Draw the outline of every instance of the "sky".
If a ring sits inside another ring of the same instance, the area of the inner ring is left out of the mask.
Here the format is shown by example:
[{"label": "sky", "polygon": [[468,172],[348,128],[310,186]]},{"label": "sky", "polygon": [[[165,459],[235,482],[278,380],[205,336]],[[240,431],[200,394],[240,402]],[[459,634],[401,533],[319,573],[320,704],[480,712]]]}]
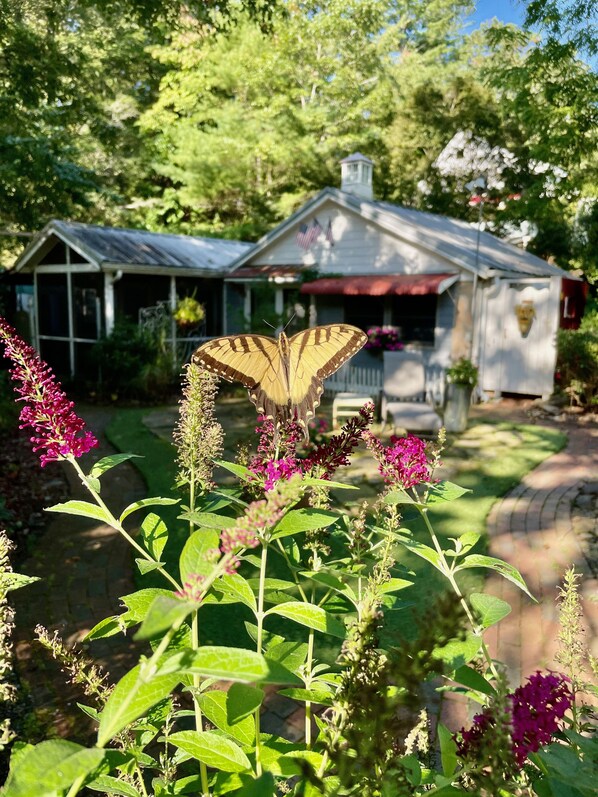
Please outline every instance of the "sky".
[{"label": "sky", "polygon": [[525,3],[520,0],[477,0],[476,5],[476,9],[471,16],[473,27],[477,27],[482,22],[495,17],[504,22],[514,22],[520,25],[524,17]]}]

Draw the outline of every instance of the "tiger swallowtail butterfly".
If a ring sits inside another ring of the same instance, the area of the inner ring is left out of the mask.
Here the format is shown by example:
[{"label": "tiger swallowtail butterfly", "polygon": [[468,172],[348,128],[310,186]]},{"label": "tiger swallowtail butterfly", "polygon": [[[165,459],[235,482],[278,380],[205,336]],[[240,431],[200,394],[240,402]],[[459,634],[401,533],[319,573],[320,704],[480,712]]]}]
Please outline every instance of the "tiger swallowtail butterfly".
[{"label": "tiger swallowtail butterfly", "polygon": [[282,331],[277,339],[261,335],[245,334],[227,336],[214,339],[200,346],[192,356],[192,363],[227,380],[240,382],[248,389],[249,397],[259,413],[272,420],[276,429],[290,420],[302,425],[306,439],[308,435],[307,424],[314,415],[323,391],[323,380],[333,374],[367,342],[367,335],[361,330],[348,324],[331,324],[307,329],[288,338]]}]

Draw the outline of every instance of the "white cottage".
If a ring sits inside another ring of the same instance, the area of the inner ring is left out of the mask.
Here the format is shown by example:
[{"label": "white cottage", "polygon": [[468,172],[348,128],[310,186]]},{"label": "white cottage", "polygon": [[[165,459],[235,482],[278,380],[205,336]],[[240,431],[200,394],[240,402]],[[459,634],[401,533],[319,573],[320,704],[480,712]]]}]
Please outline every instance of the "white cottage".
[{"label": "white cottage", "polygon": [[288,301],[298,290],[309,304],[309,321],[312,325],[343,321],[366,329],[378,325],[395,326],[405,344],[422,350],[430,364],[446,367],[461,356],[469,357],[479,366],[481,389],[497,394],[506,393],[547,396],[552,392],[556,352],[556,333],[562,316],[571,315],[576,288],[583,284],[563,270],[467,222],[417,211],[372,198],[372,161],[358,152],[342,161],[341,189],[326,188],[234,262],[232,274],[226,279],[229,298],[243,296],[246,318],[253,316],[252,290],[266,279],[274,286],[276,310],[282,317],[291,315]]}]

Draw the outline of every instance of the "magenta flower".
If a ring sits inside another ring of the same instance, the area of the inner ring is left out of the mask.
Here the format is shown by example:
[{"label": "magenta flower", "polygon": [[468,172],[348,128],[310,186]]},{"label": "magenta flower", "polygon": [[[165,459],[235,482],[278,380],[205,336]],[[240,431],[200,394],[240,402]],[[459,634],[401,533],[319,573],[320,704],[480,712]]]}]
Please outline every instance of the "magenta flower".
[{"label": "magenta flower", "polygon": [[37,352],[17,335],[15,331],[4,319],[0,318],[0,340],[4,344],[5,356],[14,363],[9,373],[14,382],[21,383],[14,388],[19,400],[24,402],[20,415],[20,429],[29,428],[34,431],[31,441],[33,445],[33,451],[42,451],[40,459],[43,468],[48,462],[61,460],[71,456],[78,458],[97,445],[98,441],[92,433],[85,430],[85,422],[73,412],[74,403],[68,400],[58,381],[48,365],[42,361]]},{"label": "magenta flower", "polygon": [[[521,768],[530,753],[551,742],[553,735],[561,729],[563,717],[573,704],[573,694],[566,676],[551,672],[547,676],[538,671],[528,678],[528,683],[518,688],[507,697],[510,704],[512,749],[516,763]],[[487,707],[481,714],[474,715],[472,727],[468,730],[462,728],[457,739],[457,754],[462,757],[470,757],[479,751],[482,741],[495,725],[496,721],[491,707]]]},{"label": "magenta flower", "polygon": [[411,434],[403,438],[391,437],[391,445],[386,447],[371,432],[367,431],[362,436],[378,462],[378,469],[386,483],[404,489],[408,489],[429,480],[431,475],[431,466],[427,458],[425,441]]}]

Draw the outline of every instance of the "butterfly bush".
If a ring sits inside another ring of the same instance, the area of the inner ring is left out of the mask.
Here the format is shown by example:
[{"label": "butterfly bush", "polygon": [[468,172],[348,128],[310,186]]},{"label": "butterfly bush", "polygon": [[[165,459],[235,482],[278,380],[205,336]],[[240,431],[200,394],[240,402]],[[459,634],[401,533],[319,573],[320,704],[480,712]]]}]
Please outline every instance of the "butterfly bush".
[{"label": "butterfly bush", "polygon": [[[538,671],[529,677],[527,683],[517,688],[512,694],[508,695],[508,706],[511,723],[511,735],[513,755],[518,766],[522,767],[530,753],[538,751],[541,746],[551,743],[553,737],[562,727],[562,719],[573,704],[573,694],[567,676],[552,672],[545,675]],[[468,730],[462,728],[457,738],[457,753],[463,758],[475,756],[486,736],[493,733],[496,723],[492,707],[488,707],[482,712],[474,716],[472,727]]]},{"label": "butterfly bush", "polygon": [[432,471],[432,464],[428,457],[425,441],[409,433],[406,438],[390,437],[390,446],[384,446],[379,439],[368,430],[363,433],[364,440],[378,462],[378,470],[386,483],[404,489],[409,489],[423,482],[429,481]]},{"label": "butterfly bush", "polygon": [[20,412],[20,429],[31,428],[34,433],[31,439],[34,452],[41,451],[40,457],[41,465],[71,457],[78,458],[99,444],[93,433],[85,430],[85,422],[73,411],[74,403],[68,400],[50,367],[42,360],[34,349],[18,336],[16,332],[4,319],[0,318],[0,340],[4,346],[4,354],[13,363],[9,373],[16,385],[13,389],[24,404]]},{"label": "butterfly bush", "polygon": [[340,433],[332,436],[329,440],[315,447],[302,458],[296,449],[303,439],[301,428],[297,423],[288,423],[280,436],[279,454],[282,447],[283,457],[274,458],[273,453],[276,449],[274,442],[274,425],[272,421],[263,417],[259,419],[261,423],[256,430],[259,435],[257,454],[250,462],[249,469],[262,484],[266,491],[272,490],[279,481],[290,479],[293,475],[300,474],[330,480],[338,468],[350,464],[350,456],[361,440],[364,432],[372,423],[375,408],[373,404],[367,404],[353,417],[345,423]]}]

